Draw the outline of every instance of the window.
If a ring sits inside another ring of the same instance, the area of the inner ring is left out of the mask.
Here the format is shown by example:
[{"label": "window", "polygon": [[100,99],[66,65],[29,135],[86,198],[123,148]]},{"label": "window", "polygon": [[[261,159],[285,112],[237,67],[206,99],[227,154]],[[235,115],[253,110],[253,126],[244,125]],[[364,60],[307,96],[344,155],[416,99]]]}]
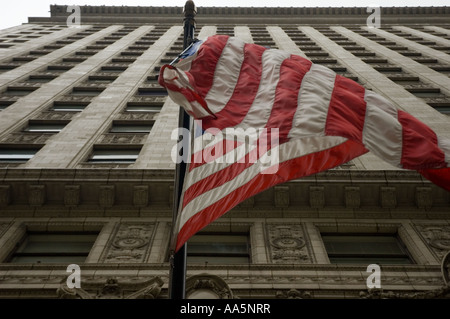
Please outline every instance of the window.
[{"label": "window", "polygon": [[138,91],[138,95],[141,96],[167,96],[168,94],[168,93],[165,89],[153,88],[139,88]]},{"label": "window", "polygon": [[28,80],[29,82],[38,83],[44,83],[49,82],[56,78],[56,76],[52,75],[31,75]]},{"label": "window", "polygon": [[98,233],[84,233],[50,232],[28,232],[18,246],[9,259],[9,263],[64,263],[68,264],[77,263],[83,263],[88,255],[97,237]]},{"label": "window", "polygon": [[14,101],[0,101],[0,111],[6,109],[6,108],[14,103]]},{"label": "window", "polygon": [[50,133],[57,133],[61,131],[67,124],[66,122],[32,122],[30,121],[28,126],[23,130],[27,132]]},{"label": "window", "polygon": [[113,123],[113,124],[110,131],[112,133],[150,133],[151,130],[154,122],[146,123],[139,122],[139,123],[132,124],[124,123]]},{"label": "window", "polygon": [[30,159],[36,154],[38,150],[36,149],[0,149],[0,162],[24,163]]},{"label": "window", "polygon": [[200,263],[223,264],[247,264],[250,262],[249,243],[248,234],[237,234],[207,233],[200,233],[190,238],[187,244],[187,263]]},{"label": "window", "polygon": [[135,148],[125,149],[103,149],[95,149],[94,150],[91,156],[88,160],[88,162],[93,163],[116,163],[123,164],[134,163],[138,157],[140,152],[140,147],[139,149]]},{"label": "window", "polygon": [[96,96],[100,94],[104,89],[105,88],[95,87],[74,87],[73,90],[71,94],[77,96]]},{"label": "window", "polygon": [[38,88],[32,87],[8,87],[8,88],[4,93],[5,95],[12,96],[25,96],[31,93],[37,89]]},{"label": "window", "polygon": [[54,102],[54,104],[51,110],[55,111],[64,112],[80,112],[84,110],[85,108],[89,103],[77,102],[78,103],[68,102]]},{"label": "window", "polygon": [[330,262],[336,264],[395,264],[412,264],[413,262],[401,240],[394,234],[321,234]]},{"label": "window", "polygon": [[157,113],[161,111],[163,105],[162,103],[158,104],[152,104],[134,103],[130,103],[132,102],[128,103],[126,108],[125,111],[128,112],[138,112],[153,113]]}]

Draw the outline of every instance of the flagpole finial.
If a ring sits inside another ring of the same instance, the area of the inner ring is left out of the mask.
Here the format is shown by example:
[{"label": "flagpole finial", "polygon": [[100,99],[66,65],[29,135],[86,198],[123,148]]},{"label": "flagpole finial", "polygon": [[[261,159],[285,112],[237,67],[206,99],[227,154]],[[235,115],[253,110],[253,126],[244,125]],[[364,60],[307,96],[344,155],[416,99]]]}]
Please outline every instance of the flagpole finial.
[{"label": "flagpole finial", "polygon": [[197,9],[193,1],[191,0],[187,0],[184,7],[184,14],[186,18],[194,18],[197,12]]}]

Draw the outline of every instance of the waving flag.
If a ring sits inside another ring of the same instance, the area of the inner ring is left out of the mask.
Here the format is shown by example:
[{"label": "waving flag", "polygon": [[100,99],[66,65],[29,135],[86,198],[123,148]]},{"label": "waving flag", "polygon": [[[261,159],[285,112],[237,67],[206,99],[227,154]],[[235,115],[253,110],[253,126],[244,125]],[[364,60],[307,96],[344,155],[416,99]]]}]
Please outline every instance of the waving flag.
[{"label": "waving flag", "polygon": [[282,51],[247,43],[237,38],[218,35],[210,37],[204,42],[200,43],[175,66],[166,65],[161,68],[159,79],[160,84],[168,89],[170,97],[192,116],[205,134],[199,134],[191,140],[191,151],[177,223],[174,229],[177,235],[176,250],[180,248],[192,235],[246,199],[277,184],[323,171],[342,164],[369,151],[396,167],[415,170],[450,192],[450,141],[437,136],[433,130],[406,112],[396,109],[388,100],[353,81],[337,74],[330,69],[313,63],[305,58]]}]

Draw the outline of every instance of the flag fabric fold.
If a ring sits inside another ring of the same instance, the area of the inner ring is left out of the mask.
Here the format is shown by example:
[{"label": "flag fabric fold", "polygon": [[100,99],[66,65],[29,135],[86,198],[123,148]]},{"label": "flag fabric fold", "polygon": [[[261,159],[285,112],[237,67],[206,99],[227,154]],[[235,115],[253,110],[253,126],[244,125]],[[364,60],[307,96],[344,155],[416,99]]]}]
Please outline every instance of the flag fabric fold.
[{"label": "flag fabric fold", "polygon": [[245,42],[237,38],[222,35],[210,36],[174,66],[165,65],[160,69],[159,83],[167,89],[171,99],[183,107],[204,133],[191,138],[191,153],[185,178],[179,214],[174,230],[177,239],[175,246],[176,251],[194,234],[246,199],[275,185],[294,179],[317,173],[345,163],[369,151],[388,163],[399,168],[415,170],[440,187],[450,191],[450,141],[439,136],[429,127],[406,112],[396,109],[393,104],[383,97],[363,87],[354,81],[339,75],[330,69],[313,63],[303,57]]}]

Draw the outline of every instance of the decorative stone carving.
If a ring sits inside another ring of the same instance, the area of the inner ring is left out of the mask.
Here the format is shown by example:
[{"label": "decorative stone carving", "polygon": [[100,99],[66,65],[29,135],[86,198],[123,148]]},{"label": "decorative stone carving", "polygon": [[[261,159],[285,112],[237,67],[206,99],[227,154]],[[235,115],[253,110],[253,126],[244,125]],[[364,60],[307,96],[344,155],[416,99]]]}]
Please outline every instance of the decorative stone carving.
[{"label": "decorative stone carving", "polygon": [[100,186],[99,195],[99,205],[102,207],[111,207],[114,205],[115,199],[115,186],[113,185],[102,185],[104,186]]},{"label": "decorative stone carving", "polygon": [[396,189],[395,187],[380,187],[380,196],[381,206],[384,208],[394,208],[397,206]]},{"label": "decorative stone carving", "polygon": [[432,194],[431,187],[416,187],[415,199],[417,207],[423,209],[430,209],[432,206]]},{"label": "decorative stone carving", "polygon": [[41,206],[45,203],[46,191],[45,185],[29,185],[29,204],[32,206]]},{"label": "decorative stone carving", "polygon": [[289,187],[287,186],[275,186],[274,189],[274,201],[275,207],[282,208],[287,208],[289,205],[290,200],[289,195]]},{"label": "decorative stone carving", "polygon": [[105,254],[101,258],[102,261],[106,263],[142,263],[147,260],[151,247],[150,243],[154,234],[155,223],[142,223],[138,224],[122,223],[117,226],[117,227],[105,250]]},{"label": "decorative stone carving", "polygon": [[141,186],[134,186],[133,197],[133,202],[134,206],[141,207],[145,207],[148,205],[149,199],[149,195],[148,186],[143,185]]},{"label": "decorative stone carving", "polygon": [[45,111],[47,112],[42,112],[34,117],[34,119],[45,120],[61,120],[67,121],[72,119],[76,114],[77,113],[71,112],[66,112],[56,111],[58,112],[52,111]]},{"label": "decorative stone carving", "polygon": [[360,188],[358,187],[345,187],[345,203],[347,208],[359,208],[360,206]]},{"label": "decorative stone carving", "polygon": [[278,264],[289,263],[312,263],[312,259],[307,244],[306,246],[307,241],[305,235],[302,224],[279,225],[273,224],[267,224],[266,226],[269,242],[269,246],[270,256],[273,262]]},{"label": "decorative stone carving", "polygon": [[308,291],[302,291],[302,292],[296,289],[291,289],[288,291],[282,291],[280,290],[276,292],[275,297],[278,299],[311,299],[311,293]]},{"label": "decorative stone carving", "polygon": [[28,132],[26,133],[12,133],[7,135],[0,140],[1,143],[22,144],[45,144],[46,142],[53,134],[49,133],[34,133]]},{"label": "decorative stone carving", "polygon": [[206,274],[202,274],[189,277],[186,281],[186,295],[187,299],[234,299],[233,293],[227,283],[221,278],[217,276]]},{"label": "decorative stone carving", "polygon": [[78,206],[80,202],[80,185],[66,185],[65,187],[64,200],[64,204],[69,207],[71,207]]},{"label": "decorative stone carving", "polygon": [[118,120],[136,120],[145,121],[152,120],[156,119],[158,113],[145,113],[133,112],[130,112],[126,113],[122,113],[117,115],[116,118]]},{"label": "decorative stone carving", "polygon": [[0,185],[0,207],[8,206],[10,204],[11,200],[11,189],[10,185]]},{"label": "decorative stone carving", "polygon": [[[60,286],[57,290],[57,296],[61,299],[157,299],[160,294],[162,287],[164,283],[161,278],[157,277],[143,282],[120,282],[115,278],[108,278],[105,283],[86,280],[83,281],[82,288],[69,288],[66,283],[65,279],[61,282]],[[129,292],[134,290],[135,292]]]},{"label": "decorative stone carving", "polygon": [[167,97],[163,96],[160,97],[156,96],[134,96],[128,101],[131,102],[153,102],[164,103]]},{"label": "decorative stone carving", "polygon": [[134,134],[131,134],[121,133],[119,134],[105,134],[100,137],[98,141],[98,143],[105,144],[143,144],[145,138],[146,138],[147,134],[138,133]]},{"label": "decorative stone carving", "polygon": [[427,244],[430,249],[437,258],[438,260],[442,260],[447,252],[450,251],[450,226],[428,225],[415,225],[415,227],[424,240]]},{"label": "decorative stone carving", "polygon": [[325,204],[325,200],[324,187],[322,186],[310,186],[309,191],[310,189],[310,202],[311,208],[323,208]]},{"label": "decorative stone carving", "polygon": [[362,291],[360,293],[360,298],[363,299],[450,299],[450,286],[447,285],[437,289],[427,291],[415,292],[396,292],[390,291],[384,292],[383,288],[378,288],[368,289],[368,292]]}]

